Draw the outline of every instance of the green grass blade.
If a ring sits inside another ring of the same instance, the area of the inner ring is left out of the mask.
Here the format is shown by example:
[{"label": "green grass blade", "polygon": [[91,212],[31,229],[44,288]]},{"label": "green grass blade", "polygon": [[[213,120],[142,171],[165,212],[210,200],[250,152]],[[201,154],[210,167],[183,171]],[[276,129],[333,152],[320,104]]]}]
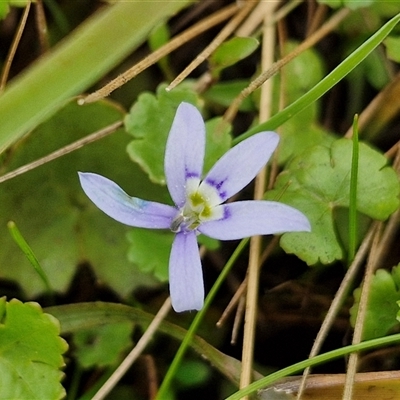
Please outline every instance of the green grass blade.
[{"label": "green grass blade", "polygon": [[354,258],[356,250],[357,228],[357,196],[358,176],[359,154],[358,127],[358,115],[355,115],[353,123],[353,137],[352,139],[353,143],[352,162],[351,166],[350,187],[349,212],[349,237],[348,264],[350,265]]},{"label": "green grass blade", "polygon": [[309,367],[352,353],[375,348],[400,342],[400,334],[393,335],[377,339],[366,341],[355,345],[351,345],[334,350],[297,363],[273,373],[259,380],[229,396],[226,400],[240,400],[245,396],[249,395],[260,389],[266,388],[274,382],[281,378],[297,373]]},{"label": "green grass blade", "polygon": [[280,126],[285,122],[318,99],[334,86],[367,57],[386,37],[397,24],[400,20],[400,13],[389,21],[350,55],[330,73],[309,91],[293,103],[280,112],[276,114],[267,121],[249,130],[236,138],[233,142],[234,145],[258,132],[269,130],[273,130]]},{"label": "green grass blade", "polygon": [[10,221],[7,225],[10,233],[13,239],[23,252],[43,282],[47,290],[49,295],[51,295],[52,291],[48,278],[45,272],[38,261],[33,251],[24,238],[20,232],[14,221]]}]

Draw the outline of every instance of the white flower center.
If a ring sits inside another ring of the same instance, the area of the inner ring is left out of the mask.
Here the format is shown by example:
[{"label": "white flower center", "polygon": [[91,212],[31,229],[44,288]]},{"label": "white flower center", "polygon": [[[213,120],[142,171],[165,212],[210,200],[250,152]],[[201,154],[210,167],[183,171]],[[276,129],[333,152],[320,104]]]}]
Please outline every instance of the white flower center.
[{"label": "white flower center", "polygon": [[185,205],[180,209],[172,221],[170,229],[174,232],[179,232],[183,230],[195,230],[203,222],[219,219],[223,217],[223,208],[217,206],[222,202],[216,188],[204,182],[200,183],[199,179],[195,178],[188,179],[186,188],[187,198]]}]

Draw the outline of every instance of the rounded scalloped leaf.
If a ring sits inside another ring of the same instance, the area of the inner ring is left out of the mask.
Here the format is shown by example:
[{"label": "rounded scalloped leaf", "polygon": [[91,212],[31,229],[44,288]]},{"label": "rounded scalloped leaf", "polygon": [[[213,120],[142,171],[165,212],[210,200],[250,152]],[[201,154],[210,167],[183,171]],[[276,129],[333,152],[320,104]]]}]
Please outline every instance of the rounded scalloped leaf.
[{"label": "rounded scalloped leaf", "polygon": [[[151,181],[160,184],[165,184],[164,165],[164,158],[166,142],[177,108],[183,100],[199,107],[201,101],[191,87],[179,87],[168,93],[165,89],[166,85],[160,85],[156,94],[148,93],[141,94],[125,119],[125,127],[136,139],[129,144],[127,150],[130,157],[135,162],[147,173]],[[206,131],[207,137],[206,142],[205,171],[231,147],[231,126],[220,118],[215,118],[206,122]]]},{"label": "rounded scalloped leaf", "polygon": [[44,313],[38,303],[23,303],[16,299],[6,302],[5,298],[0,298],[0,399],[35,399],[39,400],[48,399],[59,399],[65,397],[65,391],[60,382],[63,374],[60,370],[64,365],[62,355],[68,348],[67,344],[59,335],[60,329],[58,321],[52,316]]},{"label": "rounded scalloped leaf", "polygon": [[[343,250],[335,229],[334,207],[349,207],[350,174],[352,154],[352,142],[347,139],[341,139],[334,142],[330,147],[324,146],[317,146],[295,158],[278,178],[274,190],[268,193],[266,197],[271,200],[278,200],[297,208],[309,218],[312,226],[312,231],[308,233],[287,233],[282,236],[281,245],[289,253],[294,253],[310,265],[320,262],[327,264],[343,257]],[[395,171],[387,165],[387,159],[377,151],[360,142],[359,149],[359,169],[357,195],[357,210],[373,219],[384,220],[399,207],[399,182]]]},{"label": "rounded scalloped leaf", "polygon": [[156,95],[146,92],[140,95],[128,114],[125,118],[125,128],[136,140],[130,142],[127,148],[128,153],[132,160],[138,164],[148,174],[151,181],[160,184],[165,184],[164,165],[164,157],[166,142],[178,105],[183,101],[199,106],[199,101],[196,93],[189,87],[179,87],[168,93],[165,89],[166,85],[159,85]]},{"label": "rounded scalloped leaf", "polygon": [[[363,331],[363,340],[368,340],[384,336],[399,323],[396,318],[398,311],[398,307],[397,303],[400,299],[400,265],[393,268],[391,273],[382,269],[377,270],[371,282],[370,292],[364,324]],[[361,292],[361,288],[357,288],[354,292],[355,303],[350,310],[350,320],[353,327],[355,326]]]},{"label": "rounded scalloped leaf", "polygon": [[[131,230],[127,233],[127,237],[130,243],[128,254],[128,259],[138,267],[143,273],[151,273],[155,278],[161,282],[167,282],[169,278],[169,259],[172,245],[175,235],[168,231],[152,230],[136,228]],[[198,235],[198,243],[205,246],[211,250],[216,250],[219,246],[220,241],[208,237],[204,235]],[[149,252],[149,243],[154,244]]]},{"label": "rounded scalloped leaf", "polygon": [[[146,273],[152,273],[159,281],[164,282],[168,281],[168,269],[170,252],[175,235],[170,232],[166,232],[157,230],[137,229],[130,230],[127,235],[130,245],[128,253],[128,259],[138,267],[142,271]],[[149,243],[153,244],[151,250],[149,248]]]}]

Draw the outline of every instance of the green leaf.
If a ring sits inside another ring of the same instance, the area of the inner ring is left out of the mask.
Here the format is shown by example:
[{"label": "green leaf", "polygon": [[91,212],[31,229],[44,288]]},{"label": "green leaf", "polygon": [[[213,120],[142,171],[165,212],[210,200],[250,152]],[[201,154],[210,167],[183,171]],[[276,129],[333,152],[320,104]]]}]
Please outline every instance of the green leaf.
[{"label": "green leaf", "polygon": [[[8,1],[11,6],[24,7],[28,4],[27,3],[31,1],[32,0],[8,0]],[[35,2],[35,0],[32,1]]]},{"label": "green leaf", "polygon": [[[249,82],[248,80],[241,80],[237,79],[239,80],[220,82],[215,84],[210,87],[203,95],[205,99],[209,102],[228,107],[231,103],[240,93],[244,89],[248,86]],[[255,111],[256,108],[251,96],[248,96],[241,104],[239,110],[244,112],[251,111]]]},{"label": "green leaf", "polygon": [[3,19],[8,15],[9,11],[9,6],[8,2],[4,1],[3,1],[1,2],[0,3],[0,19]]},{"label": "green leaf", "polygon": [[[151,33],[149,37],[148,42],[151,51],[155,51],[164,45],[169,41],[170,37],[169,27],[166,23],[162,23],[155,27]],[[163,72],[166,80],[172,80],[174,77],[172,69],[171,70],[169,59],[171,58],[168,56],[164,56],[166,57],[161,58],[157,63],[159,67]]]},{"label": "green leaf", "polygon": [[126,130],[136,139],[127,146],[128,153],[132,160],[139,164],[142,169],[148,174],[151,181],[161,184],[165,184],[164,167],[164,157],[166,141],[178,106],[182,101],[190,102],[199,108],[199,101],[195,92],[191,89],[190,85],[181,85],[172,91],[168,92],[165,89],[167,85],[160,85],[156,95],[146,92],[141,94],[125,119],[125,124]]},{"label": "green leaf", "polygon": [[[172,245],[175,236],[172,232],[166,231],[153,230],[134,228],[127,233],[127,237],[130,243],[128,254],[128,259],[141,271],[146,274],[151,273],[155,278],[161,282],[167,282],[169,279],[169,258]],[[216,250],[219,246],[219,241],[200,234],[198,238],[199,243],[204,245],[211,250]]]},{"label": "green leaf", "polygon": [[154,51],[166,44],[169,40],[170,38],[170,34],[169,29],[166,23],[162,23],[155,27],[152,31],[149,37],[148,42],[151,50]]},{"label": "green leaf", "polygon": [[16,299],[6,302],[5,298],[0,298],[1,317],[0,332],[0,399],[4,400],[15,399],[35,399],[39,400],[48,399],[62,399],[65,395],[65,391],[60,382],[63,374],[60,370],[64,365],[62,355],[67,349],[67,344],[59,335],[59,323],[53,316],[43,313],[38,303],[23,303]]},{"label": "green leaf", "polygon": [[280,131],[281,137],[278,159],[280,164],[286,163],[294,157],[303,153],[316,145],[320,145],[329,147],[336,139],[335,135],[324,128],[314,121],[310,121],[305,112],[301,112],[282,125],[282,127]]},{"label": "green leaf", "polygon": [[74,353],[80,365],[84,368],[115,366],[121,361],[127,351],[132,348],[132,343],[131,336],[134,325],[132,321],[122,321],[122,322],[111,324],[105,324],[94,328],[81,330],[73,335],[73,341],[75,348]]},{"label": "green leaf", "polygon": [[[165,184],[164,165],[164,157],[166,141],[178,106],[183,100],[199,107],[200,100],[189,84],[187,86],[181,85],[172,91],[167,92],[164,85],[160,85],[156,95],[149,93],[143,93],[132,108],[129,114],[125,119],[126,130],[137,138],[128,145],[128,155],[148,174],[151,181],[160,184]],[[224,154],[231,146],[230,125],[218,118],[206,122],[206,128],[207,134],[205,164],[204,173],[212,166],[218,158]]]},{"label": "green leaf", "polygon": [[10,6],[24,7],[32,0],[1,0],[0,3],[0,20],[5,18],[8,14],[10,10]]},{"label": "green leaf", "polygon": [[198,242],[200,245],[204,245],[208,250],[217,250],[220,246],[220,241],[201,234],[197,237]]},{"label": "green leaf", "polygon": [[[111,303],[98,302],[94,303],[84,303],[50,307],[45,311],[55,316],[60,321],[62,334],[73,333],[84,329],[97,327],[103,325],[105,320],[111,325],[117,322],[126,321],[133,321],[143,326],[147,326],[154,319],[154,315],[139,309],[121,304]],[[194,335],[190,343],[191,348],[198,354],[209,361],[211,365],[219,371],[228,379],[236,385],[239,385],[241,366],[240,361],[223,353],[211,345],[201,337]],[[158,329],[158,331],[176,339],[181,342],[185,338],[187,331],[179,326],[167,321],[162,321]],[[262,378],[259,373],[253,372],[256,379]]]},{"label": "green leaf", "polygon": [[[399,314],[399,307],[397,303],[400,299],[400,264],[392,269],[391,273],[382,269],[377,270],[372,279],[363,330],[363,340],[367,340],[384,336],[393,328],[400,324],[396,318]],[[357,288],[354,292],[354,304],[350,310],[350,322],[354,328],[356,319],[358,311],[361,292],[361,288]]]},{"label": "green leaf", "polygon": [[127,235],[130,245],[128,255],[128,259],[138,267],[143,272],[148,273],[152,273],[159,281],[164,282],[168,281],[168,272],[169,258],[174,235],[172,232],[167,232],[137,228],[129,231]]},{"label": "green leaf", "polygon": [[225,121],[222,117],[216,117],[206,122],[206,147],[204,164],[203,171],[203,176],[210,170],[217,160],[223,156],[231,147],[232,140],[231,135],[231,125]]},{"label": "green leaf", "polygon": [[[32,249],[55,291],[63,292],[67,289],[78,264],[82,262],[90,262],[98,279],[115,290],[123,296],[139,285],[155,283],[150,276],[143,275],[127,262],[128,243],[125,236],[129,228],[113,220],[98,210],[81,189],[76,171],[88,171],[102,174],[115,181],[128,192],[137,196],[164,202],[168,197],[166,190],[150,183],[147,178],[129,159],[125,150],[130,138],[122,129],[111,135],[32,171],[0,184],[0,202],[2,209],[0,216],[0,263],[3,277],[17,282],[28,296],[34,297],[44,292],[45,287],[20,250],[11,239],[6,227],[9,220],[15,221]],[[125,113],[110,102],[101,102],[79,107],[74,101],[37,129],[4,161],[3,170],[8,171],[30,162],[121,119]]]},{"label": "green leaf", "polygon": [[210,66],[213,75],[218,75],[222,69],[232,65],[245,58],[251,54],[256,50],[259,45],[259,41],[254,38],[250,37],[235,37],[221,44],[209,58]]},{"label": "green leaf", "polygon": [[393,61],[398,62],[400,62],[400,36],[390,36],[385,39],[384,44],[386,47],[387,57]]},{"label": "green leaf", "polygon": [[194,360],[187,360],[182,362],[177,372],[176,381],[181,385],[186,388],[191,388],[203,384],[211,377],[212,371],[209,366],[202,361]]},{"label": "green leaf", "polygon": [[[295,156],[300,154],[309,148],[318,144],[329,146],[335,139],[334,134],[328,131],[317,122],[320,108],[319,102],[314,102],[297,114],[294,115],[280,127],[280,134],[281,138],[278,162],[282,165]],[[324,71],[323,61],[321,57],[315,49],[308,49],[302,53],[283,68],[282,73],[285,79],[284,90],[284,97],[289,103],[294,101],[311,89],[322,79]],[[281,80],[281,76],[279,75],[274,78],[274,96],[276,108],[274,111],[278,112],[279,99],[282,94]],[[292,52],[298,46],[298,42],[290,41],[285,44],[284,50],[285,54]]]},{"label": "green leaf", "polygon": [[357,9],[359,8],[371,6],[375,1],[376,0],[318,0],[318,3],[325,4],[326,4],[333,8],[343,7],[347,7],[351,9]]},{"label": "green leaf", "polygon": [[[311,89],[323,78],[325,68],[324,61],[320,54],[313,48],[309,48],[296,57],[282,69],[282,73],[285,80],[284,84],[285,94],[285,101],[291,102],[294,101]],[[290,40],[284,44],[284,54],[288,54],[296,50],[300,43],[296,41]],[[278,100],[280,95],[279,91],[283,89],[280,86],[280,74],[276,78],[277,84],[275,88],[277,99]],[[276,102],[276,108],[278,108],[279,101]]]},{"label": "green leaf", "polygon": [[110,6],[102,7],[100,11],[83,23],[75,30],[58,46],[42,57],[8,85],[0,99],[0,153],[25,134],[57,112],[68,100],[84,91],[114,67],[144,41],[154,25],[166,19],[190,3],[190,0],[184,0],[177,2],[161,2],[132,0],[130,1],[119,1]]},{"label": "green leaf", "polygon": [[331,72],[310,90],[305,94],[280,112],[276,114],[267,121],[252,128],[235,139],[233,143],[234,145],[258,132],[275,129],[304,109],[309,106],[334,86],[369,55],[386,37],[397,24],[400,19],[400,13],[389,21],[359,47]]},{"label": "green leaf", "polygon": [[[311,222],[312,228],[311,233],[285,233],[281,239],[281,246],[289,253],[294,253],[310,265],[319,262],[327,264],[344,257],[342,247],[337,237],[333,212],[336,207],[349,207],[350,171],[351,167],[352,147],[351,141],[347,139],[340,139],[332,143],[331,147],[317,146],[294,159],[278,177],[274,190],[267,193],[266,197],[271,200],[278,200],[293,206],[304,212]],[[398,208],[399,181],[394,170],[386,165],[387,161],[385,157],[365,144],[360,143],[359,152],[359,170],[357,192],[357,210],[362,213],[374,219],[384,220]]]}]

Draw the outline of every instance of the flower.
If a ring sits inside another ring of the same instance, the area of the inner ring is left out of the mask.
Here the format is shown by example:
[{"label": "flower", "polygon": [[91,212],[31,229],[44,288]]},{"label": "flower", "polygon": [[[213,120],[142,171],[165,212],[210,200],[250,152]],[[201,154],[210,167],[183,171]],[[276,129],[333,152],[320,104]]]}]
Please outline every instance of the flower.
[{"label": "flower", "polygon": [[129,196],[114,182],[102,176],[92,173],[79,173],[82,188],[95,205],[112,218],[129,226],[154,229],[169,229],[176,234],[170,254],[169,269],[170,292],[173,309],[178,312],[202,308],[204,300],[204,288],[201,262],[197,242],[197,234],[201,233],[215,239],[224,240],[233,240],[256,235],[274,234],[292,231],[310,231],[309,221],[301,212],[289,206],[274,201],[241,201],[225,204],[224,202],[243,188],[252,180],[267,162],[278,145],[279,137],[275,132],[264,132],[258,133],[236,145],[220,158],[203,179],[202,175],[205,147],[205,127],[201,114],[193,105],[184,102],[179,105],[170,130],[166,146],[164,164],[167,187],[175,206],[166,205]]}]

